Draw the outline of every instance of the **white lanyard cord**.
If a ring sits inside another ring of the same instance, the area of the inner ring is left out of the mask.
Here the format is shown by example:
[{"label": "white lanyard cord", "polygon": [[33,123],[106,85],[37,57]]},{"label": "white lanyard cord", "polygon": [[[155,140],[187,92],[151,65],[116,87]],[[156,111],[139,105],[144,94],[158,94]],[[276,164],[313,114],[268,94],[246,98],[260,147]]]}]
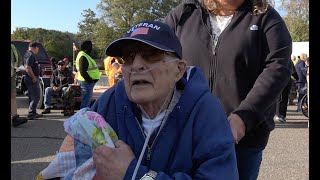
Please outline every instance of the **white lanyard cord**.
[{"label": "white lanyard cord", "polygon": [[[142,160],[142,158],[144,154],[146,148],[151,135],[152,134],[155,122],[155,120],[152,124],[150,131],[148,133],[142,149],[141,153],[140,153],[138,161],[135,167],[134,172],[132,176],[131,180],[135,180],[136,175]],[[167,100],[173,90],[175,86],[173,85],[172,89],[171,89],[162,105],[156,117],[160,114],[162,109],[163,109],[163,107]],[[141,112],[142,110],[145,115],[146,115],[149,120],[151,120],[151,119],[148,115],[143,109],[140,105]]]}]

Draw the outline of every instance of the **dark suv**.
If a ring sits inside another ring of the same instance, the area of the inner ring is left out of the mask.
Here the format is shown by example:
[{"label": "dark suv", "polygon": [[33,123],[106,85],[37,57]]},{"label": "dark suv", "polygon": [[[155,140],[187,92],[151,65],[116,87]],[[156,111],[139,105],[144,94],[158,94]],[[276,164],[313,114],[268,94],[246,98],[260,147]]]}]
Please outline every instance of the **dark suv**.
[{"label": "dark suv", "polygon": [[[35,55],[39,63],[40,67],[40,100],[38,104],[37,108],[43,108],[44,94],[44,92],[45,88],[50,86],[50,80],[52,73],[52,65],[49,57],[45,49],[41,43],[40,42],[39,52]],[[24,83],[24,77],[26,74],[25,70],[22,64],[20,64],[21,68],[18,68],[21,70],[16,73],[16,85],[17,93],[20,94],[26,94],[27,92],[27,88],[25,84]],[[26,40],[21,41],[17,40],[12,40],[11,43],[16,46],[22,57],[24,56],[28,49],[29,43],[32,41]]]}]

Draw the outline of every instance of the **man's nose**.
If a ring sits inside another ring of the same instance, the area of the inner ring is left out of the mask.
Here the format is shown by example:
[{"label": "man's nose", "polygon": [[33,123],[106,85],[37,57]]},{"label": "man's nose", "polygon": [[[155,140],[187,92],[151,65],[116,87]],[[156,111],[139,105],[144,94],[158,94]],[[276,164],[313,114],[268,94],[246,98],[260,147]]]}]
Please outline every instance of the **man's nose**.
[{"label": "man's nose", "polygon": [[131,67],[131,71],[134,72],[138,72],[146,69],[145,65],[145,61],[142,57],[142,56],[138,54],[134,57]]}]

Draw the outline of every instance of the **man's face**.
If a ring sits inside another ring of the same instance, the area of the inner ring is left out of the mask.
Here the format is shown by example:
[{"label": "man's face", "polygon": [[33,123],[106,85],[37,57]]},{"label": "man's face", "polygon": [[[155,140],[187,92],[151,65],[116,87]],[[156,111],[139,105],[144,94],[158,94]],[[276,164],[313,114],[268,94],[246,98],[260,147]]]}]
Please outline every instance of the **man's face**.
[{"label": "man's face", "polygon": [[66,65],[64,64],[58,64],[58,69],[59,71],[63,71],[65,69]]},{"label": "man's face", "polygon": [[39,51],[39,47],[29,47],[29,50],[33,52],[35,54],[37,54]]},{"label": "man's face", "polygon": [[180,74],[180,70],[178,67],[177,58],[172,54],[165,53],[165,52],[148,45],[141,43],[131,43],[122,50],[123,57],[124,63],[122,67],[126,92],[130,100],[140,105],[145,104],[161,104],[166,98],[176,82],[181,78]]}]

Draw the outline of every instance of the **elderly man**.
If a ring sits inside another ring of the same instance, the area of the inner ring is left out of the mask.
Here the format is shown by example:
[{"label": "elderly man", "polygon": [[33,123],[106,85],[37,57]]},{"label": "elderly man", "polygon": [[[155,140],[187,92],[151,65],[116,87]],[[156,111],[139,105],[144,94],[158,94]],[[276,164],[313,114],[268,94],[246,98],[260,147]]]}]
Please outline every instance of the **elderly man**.
[{"label": "elderly man", "polygon": [[67,67],[66,69],[66,65],[65,61],[61,60],[57,63],[57,67],[58,66],[56,70],[54,70],[51,79],[51,86],[46,88],[45,91],[44,104],[45,108],[42,114],[47,114],[51,112],[50,109],[52,108],[51,101],[51,96],[55,94],[60,96],[64,96],[68,87],[68,85],[73,83],[73,78],[71,70],[70,71]]},{"label": "elderly man", "polygon": [[[95,179],[204,179],[238,179],[238,175],[235,151],[235,145],[231,130],[225,113],[218,99],[210,93],[207,82],[201,70],[197,67],[187,67],[186,62],[182,57],[182,50],[181,45],[176,35],[166,24],[156,21],[142,21],[131,28],[124,37],[113,41],[106,49],[106,55],[122,57],[124,62],[122,68],[124,79],[109,89],[96,101],[91,110],[101,114],[115,131],[119,138],[115,144],[116,148],[110,148],[104,145],[96,147],[92,150],[90,146],[83,144],[75,139],[75,155],[78,168],[92,156],[96,169]],[[73,171],[66,178],[71,178]]]}]

